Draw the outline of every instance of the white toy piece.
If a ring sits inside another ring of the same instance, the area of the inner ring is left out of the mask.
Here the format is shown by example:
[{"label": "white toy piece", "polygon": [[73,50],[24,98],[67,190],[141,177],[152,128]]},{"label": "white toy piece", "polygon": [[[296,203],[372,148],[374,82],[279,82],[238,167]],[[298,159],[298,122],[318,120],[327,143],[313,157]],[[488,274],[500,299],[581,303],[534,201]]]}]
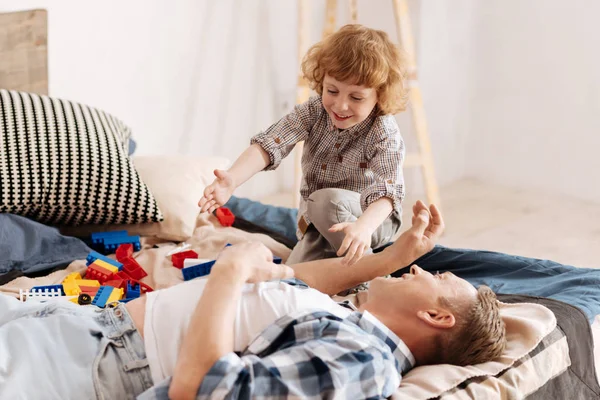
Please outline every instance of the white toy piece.
[{"label": "white toy piece", "polygon": [[61,291],[57,289],[53,289],[41,291],[37,290],[33,291],[19,289],[19,301],[27,301],[44,302],[62,300],[70,300],[78,296],[62,296]]},{"label": "white toy piece", "polygon": [[187,243],[182,243],[181,245],[170,251],[166,254],[166,256],[167,258],[172,256],[174,254],[178,253],[191,249],[191,244]]}]

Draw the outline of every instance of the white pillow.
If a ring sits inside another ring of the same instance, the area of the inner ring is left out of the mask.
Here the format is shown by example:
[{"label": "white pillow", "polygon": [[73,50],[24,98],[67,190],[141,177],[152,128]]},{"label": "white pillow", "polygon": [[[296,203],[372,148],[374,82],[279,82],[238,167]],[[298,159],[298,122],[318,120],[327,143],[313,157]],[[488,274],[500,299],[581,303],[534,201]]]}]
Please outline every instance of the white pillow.
[{"label": "white pillow", "polygon": [[130,235],[154,236],[161,239],[176,241],[184,241],[192,236],[198,214],[200,210],[197,204],[206,186],[214,180],[213,170],[226,168],[231,164],[229,160],[223,157],[196,157],[176,155],[172,156],[133,156],[132,159],[136,169],[144,183],[148,186],[164,216],[164,220],[160,222],[130,225],[114,225],[75,227],[61,228],[62,233],[78,236],[85,236],[92,232],[119,230],[127,230]]}]

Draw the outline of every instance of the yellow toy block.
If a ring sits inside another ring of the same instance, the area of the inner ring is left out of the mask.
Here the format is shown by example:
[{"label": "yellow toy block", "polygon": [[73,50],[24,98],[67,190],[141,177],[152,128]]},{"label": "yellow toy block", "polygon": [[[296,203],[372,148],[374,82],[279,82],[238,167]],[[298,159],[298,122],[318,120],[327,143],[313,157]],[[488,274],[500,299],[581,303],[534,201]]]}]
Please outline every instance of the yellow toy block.
[{"label": "yellow toy block", "polygon": [[82,279],[82,278],[81,274],[77,272],[73,272],[65,277],[63,281],[63,283],[67,282],[71,282],[73,281]]},{"label": "yellow toy block", "polygon": [[99,287],[100,285],[99,281],[95,280],[83,279],[79,279],[74,281],[78,286]]},{"label": "yellow toy block", "polygon": [[115,302],[122,299],[124,294],[124,290],[119,288],[112,288],[112,291],[107,301],[106,300],[106,304],[111,304],[109,303]]},{"label": "yellow toy block", "polygon": [[98,259],[95,259],[93,263],[114,273],[116,273],[118,272],[118,268],[115,266],[102,260]]},{"label": "yellow toy block", "polygon": [[63,289],[64,291],[66,296],[77,296],[82,292],[79,286],[77,285],[75,280],[68,280],[70,281],[65,280],[64,282],[63,280]]}]

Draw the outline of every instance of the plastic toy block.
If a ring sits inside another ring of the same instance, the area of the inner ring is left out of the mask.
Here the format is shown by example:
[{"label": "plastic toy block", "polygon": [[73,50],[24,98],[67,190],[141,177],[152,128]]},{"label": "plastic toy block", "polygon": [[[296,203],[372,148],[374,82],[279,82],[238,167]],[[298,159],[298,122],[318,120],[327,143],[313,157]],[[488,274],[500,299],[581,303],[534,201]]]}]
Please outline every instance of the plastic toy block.
[{"label": "plastic toy block", "polygon": [[101,267],[114,273],[116,273],[121,269],[111,264],[99,259],[98,259],[93,262],[93,263]]},{"label": "plastic toy block", "polygon": [[100,282],[96,280],[84,279],[79,279],[75,280],[75,282],[78,286],[97,287],[101,286],[100,285]]},{"label": "plastic toy block", "polygon": [[106,303],[107,304],[108,304],[119,301],[120,300],[124,297],[124,290],[120,288],[113,288],[113,289]]},{"label": "plastic toy block", "polygon": [[100,307],[104,307],[107,303],[109,299],[114,288],[113,288],[109,286],[101,286],[93,299],[91,304]]},{"label": "plastic toy block", "polygon": [[111,286],[115,288],[121,288],[121,289],[125,288],[125,286],[127,282],[126,280],[119,278],[114,279],[114,276],[113,279],[104,282],[104,286]]},{"label": "plastic toy block", "polygon": [[140,285],[136,283],[127,282],[125,299],[132,299],[140,297],[141,291]]},{"label": "plastic toy block", "polygon": [[64,293],[68,296],[77,296],[81,293],[81,289],[80,288],[75,282],[75,280],[68,280],[70,281],[63,282]]},{"label": "plastic toy block", "polygon": [[129,243],[125,243],[127,244],[122,244],[117,248],[116,253],[117,260],[122,263],[133,255],[133,245]]},{"label": "plastic toy block", "polygon": [[235,220],[235,217],[231,210],[225,207],[219,207],[215,212],[215,214],[217,218],[222,226],[228,226],[226,227],[232,226]]},{"label": "plastic toy block", "polygon": [[92,233],[91,236],[91,241],[93,245],[99,245],[103,243],[104,239],[108,238],[121,237],[127,237],[128,235],[127,231],[125,230],[120,230],[122,231],[102,232]]},{"label": "plastic toy block", "polygon": [[122,264],[121,263],[110,258],[100,254],[94,251],[91,251],[86,258],[86,264],[89,265],[92,263],[96,260],[101,260],[105,262],[113,265],[120,269],[122,268]]},{"label": "plastic toy block", "polygon": [[214,260],[207,262],[201,264],[184,268],[182,270],[183,277],[185,281],[191,280],[200,277],[210,274],[211,269],[215,262]]},{"label": "plastic toy block", "polygon": [[81,274],[77,272],[74,272],[68,275],[63,279],[63,283],[77,280],[81,280],[82,278]]},{"label": "plastic toy block", "polygon": [[129,275],[132,279],[139,280],[148,275],[144,269],[140,266],[134,258],[128,258],[124,263],[123,271]]},{"label": "plastic toy block", "polygon": [[273,262],[276,264],[280,264],[282,263],[282,259],[280,257],[274,256],[273,258]]},{"label": "plastic toy block", "polygon": [[172,256],[173,254],[185,251],[190,249],[191,248],[191,244],[187,243],[182,243],[182,244],[174,249],[173,249],[166,254],[166,256],[167,258]]},{"label": "plastic toy block", "polygon": [[192,266],[201,264],[207,262],[212,261],[209,259],[189,258],[187,259],[185,259],[183,263],[183,267],[186,268]]},{"label": "plastic toy block", "polygon": [[55,299],[64,299],[65,297],[61,295],[61,290],[57,289],[48,289],[43,292],[33,292],[26,290],[19,289],[19,301],[36,301],[41,302],[50,300]]},{"label": "plastic toy block", "polygon": [[138,281],[133,281],[136,283],[140,286],[140,290],[141,294],[154,291],[153,290],[153,288],[152,288],[148,285]]},{"label": "plastic toy block", "polygon": [[173,254],[171,257],[172,262],[173,266],[179,269],[182,269],[184,260],[188,258],[196,258],[199,256],[198,255],[195,251],[191,250],[187,250],[185,251]]},{"label": "plastic toy block", "polygon": [[123,244],[132,244],[134,251],[138,251],[141,249],[140,236],[126,236],[128,237],[123,237],[105,238],[103,242],[104,244],[104,248],[105,252],[115,253],[118,247]]},{"label": "plastic toy block", "polygon": [[81,286],[79,287],[80,289],[82,294],[84,293],[89,295],[93,298],[97,293],[100,287],[101,286]]},{"label": "plastic toy block", "polygon": [[32,293],[60,293],[59,296],[64,296],[65,294],[64,288],[62,284],[58,285],[54,285],[36,286],[32,288],[29,292]]},{"label": "plastic toy block", "polygon": [[112,271],[107,270],[104,268],[94,263],[88,267],[85,275],[86,279],[93,279],[99,281],[101,284],[106,281],[112,279],[113,275]]}]

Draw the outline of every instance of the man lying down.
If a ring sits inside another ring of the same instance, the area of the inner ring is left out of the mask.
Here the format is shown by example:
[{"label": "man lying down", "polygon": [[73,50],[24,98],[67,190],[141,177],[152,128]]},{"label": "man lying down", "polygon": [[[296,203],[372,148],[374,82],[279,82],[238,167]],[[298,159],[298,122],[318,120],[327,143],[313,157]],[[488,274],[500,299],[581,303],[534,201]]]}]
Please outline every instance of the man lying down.
[{"label": "man lying down", "polygon": [[[428,208],[419,201],[413,208],[412,227],[383,252],[366,256],[352,266],[343,266],[340,259],[330,259],[288,266],[274,264],[269,250],[260,244],[246,243],[229,247],[220,254],[208,278],[189,281],[104,310],[62,302],[29,305],[2,294],[0,301],[0,398],[47,399],[122,399],[139,397],[144,399],[245,398],[333,398],[348,399],[387,398],[399,387],[401,376],[417,365],[448,363],[460,365],[482,363],[498,357],[506,346],[505,331],[494,293],[487,287],[477,288],[449,273],[433,275],[415,266],[401,278],[378,278],[405,266],[432,249],[444,226],[441,214],[435,206]],[[372,279],[358,309],[351,302],[337,303],[328,296]]]}]

